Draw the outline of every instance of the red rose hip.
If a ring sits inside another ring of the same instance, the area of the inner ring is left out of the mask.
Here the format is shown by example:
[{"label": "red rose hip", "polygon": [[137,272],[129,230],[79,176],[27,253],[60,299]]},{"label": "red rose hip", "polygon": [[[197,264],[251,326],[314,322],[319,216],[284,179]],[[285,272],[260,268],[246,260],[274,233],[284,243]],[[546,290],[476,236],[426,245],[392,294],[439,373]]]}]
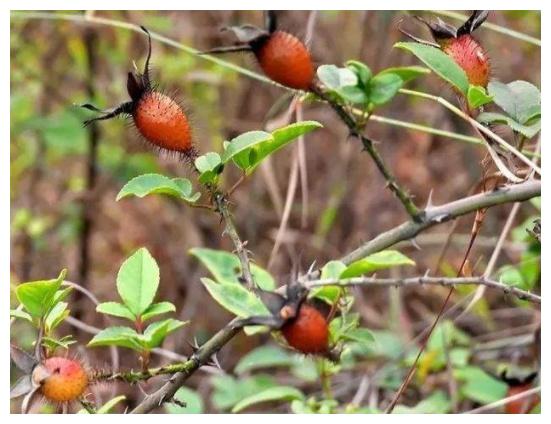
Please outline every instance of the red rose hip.
[{"label": "red rose hip", "polygon": [[47,371],[48,376],[42,380],[41,387],[42,394],[49,400],[57,402],[66,402],[78,399],[84,392],[89,382],[87,374],[83,367],[78,361],[60,357],[52,357],[45,360],[41,366]]},{"label": "red rose hip", "polygon": [[289,345],[299,351],[305,354],[322,354],[328,352],[328,343],[329,337],[328,324],[324,316],[315,308],[307,304],[302,304],[296,317],[284,325],[281,330],[284,337]]}]

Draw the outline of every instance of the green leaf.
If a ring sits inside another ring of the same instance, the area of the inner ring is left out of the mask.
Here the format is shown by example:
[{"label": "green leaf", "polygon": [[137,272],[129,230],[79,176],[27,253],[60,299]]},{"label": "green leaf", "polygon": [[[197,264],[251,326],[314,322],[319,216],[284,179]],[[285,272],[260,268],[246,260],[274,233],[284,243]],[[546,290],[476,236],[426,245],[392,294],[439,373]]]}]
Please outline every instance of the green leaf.
[{"label": "green leaf", "polygon": [[438,75],[446,81],[454,86],[462,93],[466,95],[468,90],[469,84],[467,76],[464,70],[451,58],[442,51],[435,47],[413,42],[398,42],[393,46],[412,53]]},{"label": "green leaf", "polygon": [[247,174],[251,174],[264,159],[282,148],[299,137],[323,126],[318,121],[300,121],[278,129],[272,132],[272,139],[260,144],[252,150],[256,153],[250,155],[249,161],[249,165],[246,171]]},{"label": "green leaf", "polygon": [[164,407],[167,412],[171,414],[199,414],[203,413],[204,409],[203,401],[200,395],[196,392],[186,387],[180,387],[173,397],[177,400],[181,402],[185,403],[185,407],[180,406],[173,403],[168,402],[164,404]]},{"label": "green leaf", "polygon": [[219,154],[214,152],[211,152],[199,157],[195,160],[195,165],[197,169],[200,173],[199,181],[204,184],[213,183],[217,180],[218,176],[223,170],[223,164],[221,158]]},{"label": "green leaf", "polygon": [[[337,299],[342,290],[342,288],[335,286],[327,286],[323,287],[315,288],[310,291],[309,296],[317,298],[323,300],[329,304],[333,304]],[[322,269],[320,279],[339,279],[342,272],[346,269],[346,265],[340,261],[329,261]]]},{"label": "green leaf", "polygon": [[487,94],[485,88],[480,86],[469,85],[467,96],[468,103],[471,108],[475,109],[488,103],[492,102],[493,97]]},{"label": "green leaf", "polygon": [[157,174],[144,174],[134,178],[124,185],[118,194],[116,200],[118,201],[129,196],[135,196],[142,198],[150,194],[164,194],[182,199],[192,203],[197,201],[201,193],[192,194],[192,184],[188,179],[182,178],[176,178],[172,179],[163,175]]},{"label": "green leaf", "polygon": [[145,330],[142,337],[144,341],[146,346],[150,349],[154,348],[160,345],[163,341],[167,335],[187,324],[189,321],[185,322],[170,318],[168,319],[150,324]]},{"label": "green leaf", "polygon": [[513,130],[524,135],[525,137],[530,138],[534,137],[541,129],[541,120],[538,120],[532,124],[528,125],[523,125],[519,123],[512,118],[503,114],[499,113],[488,112],[484,112],[477,116],[477,120],[482,123],[501,123],[509,126]]},{"label": "green leaf", "polygon": [[221,158],[219,154],[214,152],[210,152],[206,154],[199,157],[195,161],[195,165],[197,169],[201,174],[208,171],[212,171],[216,172],[221,166],[222,162]]},{"label": "green leaf", "polygon": [[525,289],[524,279],[522,274],[518,269],[512,266],[506,266],[499,271],[499,280],[506,285],[513,286],[518,288]]},{"label": "green leaf", "polygon": [[504,398],[506,395],[508,388],[507,384],[491,376],[481,369],[473,366],[469,366],[461,369],[455,369],[453,372],[455,378],[460,381],[464,382],[464,384],[460,386],[460,393],[465,397],[471,400],[482,404],[486,404],[494,402]]},{"label": "green leaf", "polygon": [[272,134],[262,131],[252,131],[240,135],[229,142],[226,146],[226,148],[222,156],[222,161],[224,164],[233,159],[237,166],[244,170],[249,166],[251,148],[261,143],[273,140]]},{"label": "green leaf", "polygon": [[161,302],[152,304],[145,310],[141,317],[142,321],[146,321],[156,316],[167,313],[171,312],[175,312],[176,308],[171,302],[165,302]]},{"label": "green leaf", "polygon": [[365,90],[357,86],[347,86],[338,90],[338,94],[341,98],[350,103],[355,104],[365,105],[368,101],[368,97]]},{"label": "green leaf", "polygon": [[243,134],[234,139],[226,145],[226,149],[223,158],[224,164],[232,158],[236,165],[244,171],[249,176],[265,158],[279,150],[297,138],[315,129],[322,127],[321,124],[315,121],[304,121],[302,122],[297,122],[269,133],[261,131],[255,131]]},{"label": "green leaf", "polygon": [[396,75],[402,79],[403,83],[405,83],[418,77],[423,75],[430,74],[430,69],[424,67],[418,66],[407,66],[403,67],[394,67],[385,69],[377,74],[379,75],[392,74]]},{"label": "green leaf", "polygon": [[257,393],[242,400],[235,405],[232,409],[232,413],[236,413],[253,405],[264,402],[275,401],[285,401],[300,400],[304,399],[303,393],[299,390],[293,387],[287,386],[277,386],[265,390],[259,393]]},{"label": "green leaf", "polygon": [[10,317],[13,317],[22,319],[32,322],[32,318],[30,314],[24,311],[17,309],[11,309],[10,312]]},{"label": "green leaf", "polygon": [[323,84],[328,88],[332,90],[338,90],[343,87],[348,86],[355,86],[358,82],[358,78],[355,73],[351,70],[347,68],[339,68],[334,65],[322,65],[317,68],[317,73],[318,77]]},{"label": "green leaf", "polygon": [[96,310],[97,312],[127,319],[132,321],[136,321],[136,316],[124,305],[117,302],[105,302],[97,305]]},{"label": "green leaf", "polygon": [[159,269],[157,263],[146,248],[140,248],[122,264],[117,276],[117,289],[124,303],[135,316],[140,316],[152,303],[157,291],[159,283]]},{"label": "green leaf", "polygon": [[371,79],[369,83],[368,93],[369,101],[375,105],[381,105],[386,103],[392,99],[403,85],[403,81],[399,76],[392,73],[388,73],[384,74],[378,74]]},{"label": "green leaf", "polygon": [[87,345],[91,347],[104,346],[119,346],[129,348],[134,350],[141,351],[145,348],[143,341],[140,339],[140,335],[133,329],[128,327],[119,326],[117,327],[109,327],[101,331],[93,337],[93,338]]},{"label": "green leaf", "polygon": [[49,350],[53,351],[59,348],[68,349],[71,344],[78,343],[71,337],[73,336],[68,335],[59,340],[52,337],[46,337],[48,336],[43,337],[42,341],[42,345]]},{"label": "green leaf", "polygon": [[378,270],[386,269],[398,266],[406,265],[411,266],[415,265],[415,262],[398,251],[392,250],[387,250],[375,253],[365,258],[352,263],[341,273],[340,278],[344,279],[356,277],[372,273]]},{"label": "green leaf", "polygon": [[515,121],[525,126],[531,120],[541,115],[541,94],[539,89],[535,86],[525,81],[516,81],[506,84],[496,81],[491,81],[488,86],[488,93],[494,97],[494,102],[510,116]]},{"label": "green leaf", "polygon": [[333,344],[337,343],[343,338],[345,334],[350,332],[358,327],[359,323],[359,313],[350,313],[345,315],[334,318],[329,324],[330,339]]},{"label": "green leaf", "polygon": [[111,411],[117,404],[126,399],[125,395],[120,395],[110,400],[103,405],[99,408],[97,409],[96,413],[99,414],[107,414],[111,412]]},{"label": "green leaf", "polygon": [[241,400],[247,397],[271,387],[274,387],[276,384],[272,377],[260,374],[249,378],[242,378],[237,379],[227,374],[214,376],[211,380],[214,390],[212,397],[212,402],[215,408],[219,410],[225,410],[231,407]]},{"label": "green leaf", "polygon": [[65,302],[60,302],[56,304],[53,307],[46,316],[45,321],[44,319],[46,330],[46,334],[48,334],[52,331],[63,322],[64,319],[68,316],[70,312],[67,308],[68,304]]},{"label": "green leaf", "polygon": [[368,83],[372,76],[372,73],[369,67],[365,64],[359,61],[354,60],[350,60],[345,63],[345,66],[351,70],[355,73],[360,83],[365,87],[366,87]]},{"label": "green leaf", "polygon": [[72,292],[73,288],[71,287],[66,287],[66,288],[58,290],[54,295],[53,299],[53,303],[54,305],[61,301],[62,301],[67,298],[70,293]]},{"label": "green leaf", "polygon": [[234,370],[239,375],[252,371],[264,368],[281,367],[291,366],[295,363],[293,355],[278,347],[274,346],[260,346],[246,355],[239,361]]},{"label": "green leaf", "polygon": [[412,407],[401,405],[397,405],[394,410],[394,413],[401,414],[445,414],[451,412],[451,402],[442,390],[437,390],[425,399],[419,402],[416,406]]},{"label": "green leaf", "polygon": [[373,342],[375,340],[373,335],[371,331],[365,328],[356,328],[342,334],[342,338],[347,339],[345,340],[353,341],[364,344]]},{"label": "green leaf", "polygon": [[[209,270],[216,281],[223,284],[240,284],[239,278],[241,274],[241,265],[238,257],[234,254],[224,251],[205,248],[193,248],[189,250],[190,254],[194,256],[202,262],[205,267]],[[270,291],[275,289],[275,282],[271,274],[256,264],[251,264],[251,272],[254,280],[261,289]]]},{"label": "green leaf", "polygon": [[15,292],[18,301],[23,305],[25,309],[32,317],[41,318],[47,314],[55,304],[56,299],[55,296],[61,285],[66,275],[66,270],[63,270],[56,279],[30,282],[21,284],[16,287]]},{"label": "green leaf", "polygon": [[267,308],[257,296],[245,288],[240,284],[219,284],[207,278],[202,278],[201,281],[210,294],[222,307],[236,315],[243,318],[260,315],[266,316],[270,314]]}]

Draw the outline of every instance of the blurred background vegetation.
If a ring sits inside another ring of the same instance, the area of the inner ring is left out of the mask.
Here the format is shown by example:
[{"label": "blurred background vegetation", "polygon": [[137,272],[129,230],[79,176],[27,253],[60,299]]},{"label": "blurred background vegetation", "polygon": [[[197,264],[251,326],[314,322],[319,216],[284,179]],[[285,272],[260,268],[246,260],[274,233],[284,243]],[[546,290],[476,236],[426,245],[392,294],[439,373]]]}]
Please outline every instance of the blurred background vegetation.
[{"label": "blurred background vegetation", "polygon": [[[198,246],[233,250],[217,215],[157,196],[115,202],[116,194],[130,178],[150,171],[191,177],[189,170],[174,158],[154,153],[122,119],[103,123],[95,130],[82,128],[82,120],[89,115],[73,105],[89,101],[106,108],[126,100],[126,72],[132,69],[132,61],[143,65],[147,43],[143,34],[107,25],[34,17],[13,13],[11,25],[11,283],[56,277],[62,268],[68,268],[68,279],[86,287],[101,301],[113,300],[115,276],[124,258],[141,246],[148,247],[161,268],[160,297],[176,304],[179,317],[192,323],[166,341],[163,348],[186,355],[192,352],[188,342],[204,340],[227,322],[231,316],[215,304],[198,281],[207,272],[186,252]],[[307,181],[299,182],[281,247],[269,269],[282,284],[314,263],[322,265],[408,218],[367,155],[361,154],[359,144],[347,140],[347,130],[327,106],[315,104],[304,107],[304,118],[322,122],[325,128],[305,137]],[[176,94],[192,116],[195,143],[200,152],[220,150],[222,142],[244,132],[275,125],[285,107],[277,107],[289,96],[280,89],[237,73],[230,68],[154,40],[152,63],[156,82],[166,91]],[[378,396],[395,389],[405,374],[401,353],[410,339],[432,321],[448,289],[447,288],[356,289],[356,307],[364,324],[375,331],[377,343],[358,350],[358,359],[345,367],[333,381],[335,398],[350,403],[364,375],[372,376],[384,368],[383,378],[373,381],[360,405],[377,405]],[[367,129],[400,182],[412,192],[418,205],[424,205],[431,191],[435,205],[466,196],[481,177],[480,162],[486,150],[480,145],[375,121]],[[353,58],[367,63],[374,72],[389,66],[418,64],[413,57],[391,47],[404,38],[397,29],[397,20],[408,12],[319,11],[310,46],[317,64],[338,64]],[[474,366],[489,361],[531,365],[533,333],[537,326],[538,310],[489,290],[477,307],[451,325],[465,351],[459,360]],[[227,411],[243,393],[253,393],[276,379],[315,395],[321,390],[314,371],[294,356],[281,356],[280,367],[256,375],[244,364],[236,374],[230,372],[244,355],[260,345],[276,346],[267,335],[250,338],[240,335],[217,356],[227,374],[199,372],[189,382],[199,411]],[[286,195],[295,147],[290,147],[274,156],[262,170],[244,183],[233,195],[235,222],[258,264],[268,266]],[[219,29],[225,25],[247,22],[262,25],[261,11],[223,11],[163,12],[113,11],[93,13],[93,17],[103,17],[141,25],[183,45],[202,50],[229,43]],[[490,54],[494,77],[505,83],[522,78],[540,87],[540,47],[484,28],[475,34]],[[451,246],[439,269],[434,269],[452,223],[436,227],[417,238],[418,249],[412,244],[402,244],[399,249],[417,261],[417,267],[393,272],[393,276],[418,275],[431,268],[431,274],[453,275],[462,259],[472,224],[471,216],[460,220]],[[530,290],[539,283],[539,244],[532,243],[523,228],[539,213],[537,202],[524,204],[499,260],[500,272]],[[381,116],[473,137],[471,128],[435,103],[401,95],[376,113]],[[483,271],[512,206],[491,208],[471,258],[475,274]],[[436,393],[435,406],[443,404],[439,390],[446,379],[445,369],[428,361],[425,373],[403,401],[411,405]],[[488,21],[539,38],[541,15],[537,12],[513,11],[491,13]],[[99,328],[108,325],[86,297],[76,296],[71,303],[72,316]],[[80,354],[91,367],[111,366],[109,348],[73,348],[72,354]],[[303,38],[308,11],[280,12],[281,26]],[[454,99],[452,91],[433,75],[413,81],[412,88]],[[18,321],[11,328],[21,346],[29,350],[35,335],[25,323]],[[221,58],[259,72],[252,57],[234,53]],[[65,324],[61,332],[74,334],[82,347],[92,337],[87,332]],[[121,367],[138,366],[132,352],[119,348]],[[140,397],[139,391],[121,384],[114,391],[128,395],[130,405]],[[109,385],[96,387],[96,395],[108,400],[114,389]],[[485,402],[467,389],[461,401],[474,404]],[[472,293],[473,289],[457,290],[453,303]],[[240,177],[236,171],[224,183],[228,188]],[[486,374],[497,393],[502,383]],[[414,32],[428,38],[422,27],[414,26]],[[157,355],[153,363],[163,364],[168,359]],[[477,367],[463,381],[484,370]]]}]

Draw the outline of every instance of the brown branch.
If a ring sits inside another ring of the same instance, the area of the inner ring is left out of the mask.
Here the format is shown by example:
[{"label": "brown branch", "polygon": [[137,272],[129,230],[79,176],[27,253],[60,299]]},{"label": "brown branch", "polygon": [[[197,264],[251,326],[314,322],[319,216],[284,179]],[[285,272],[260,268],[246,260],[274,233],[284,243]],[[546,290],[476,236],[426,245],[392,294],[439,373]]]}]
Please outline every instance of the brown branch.
[{"label": "brown branch", "polygon": [[325,94],[319,87],[313,86],[311,89],[318,97],[327,102],[340,118],[343,123],[348,127],[351,136],[358,138],[361,142],[365,151],[369,154],[380,172],[386,181],[387,186],[401,202],[407,212],[414,221],[418,222],[420,219],[419,215],[420,211],[414,203],[410,195],[401,187],[392,173],[387,167],[381,155],[375,147],[373,140],[363,135],[360,127],[353,116],[346,111],[343,106],[339,104]]},{"label": "brown branch", "polygon": [[541,296],[505,284],[488,278],[484,276],[451,278],[443,277],[418,276],[409,278],[385,278],[361,277],[346,279],[327,279],[310,281],[304,285],[309,288],[324,286],[366,286],[389,287],[402,287],[414,285],[433,285],[453,287],[457,285],[478,285],[487,287],[502,291],[503,293],[512,295],[520,299],[539,304],[541,304]]},{"label": "brown branch", "polygon": [[219,192],[213,192],[213,200],[215,203],[218,211],[222,217],[225,223],[225,232],[231,239],[235,247],[235,251],[240,261],[241,265],[242,277],[244,281],[249,289],[255,287],[255,283],[250,268],[250,263],[247,250],[246,251],[245,244],[241,240],[233,222],[231,215],[228,208],[228,202],[225,196]]},{"label": "brown branch", "polygon": [[[433,226],[438,225],[482,208],[490,207],[506,203],[524,201],[541,195],[541,180],[529,180],[520,184],[504,186],[493,191],[481,193],[438,206],[431,206],[422,211],[420,222],[413,222],[409,221],[379,235],[340,259],[346,265],[372,254],[387,248],[399,242],[411,239],[421,232]],[[316,279],[319,274],[312,275]]]},{"label": "brown branch", "polygon": [[210,358],[227,343],[239,332],[241,327],[235,325],[239,319],[234,319],[223,328],[197,350],[190,358],[190,359],[181,365],[182,370],[175,374],[160,388],[155,392],[146,396],[143,400],[131,413],[134,414],[148,413],[173,397],[176,392],[193,373],[203,365],[209,362]]},{"label": "brown branch", "polygon": [[[441,206],[431,207],[422,212],[422,222],[418,223],[409,221],[382,234],[341,259],[344,263],[350,263],[363,257],[386,248],[400,241],[410,239],[420,232],[430,227],[479,209],[483,207],[489,207],[508,202],[514,202],[526,200],[541,195],[541,181],[531,180],[524,183],[512,186],[507,186],[492,192],[479,194],[455,201]],[[240,327],[235,325],[238,319],[234,319],[197,350],[188,360],[178,365],[179,371],[175,374],[160,388],[155,392],[148,395],[131,413],[148,413],[170,399],[192,374],[208,362],[213,354],[217,352],[239,332]],[[509,293],[516,295],[526,296],[528,300],[537,302],[539,297],[530,293],[524,293],[515,288],[507,287]],[[502,284],[494,281],[485,279],[485,284],[494,288],[505,291]],[[455,279],[454,283],[459,284],[475,284],[473,279]],[[445,279],[444,284],[454,280],[454,279]],[[317,276],[313,272],[310,278],[317,278],[319,271]],[[224,203],[223,209],[228,213]],[[432,277],[422,277],[427,280]],[[442,282],[440,277],[438,284]]]}]

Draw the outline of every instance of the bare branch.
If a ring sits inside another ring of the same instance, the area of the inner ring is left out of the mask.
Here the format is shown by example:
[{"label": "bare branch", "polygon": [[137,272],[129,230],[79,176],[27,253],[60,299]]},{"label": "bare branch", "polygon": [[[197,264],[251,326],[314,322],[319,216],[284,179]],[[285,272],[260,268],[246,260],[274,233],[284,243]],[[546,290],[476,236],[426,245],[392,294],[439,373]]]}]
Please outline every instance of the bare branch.
[{"label": "bare branch", "polygon": [[[439,206],[430,207],[421,212],[421,222],[415,222],[409,221],[381,234],[340,259],[343,263],[348,264],[389,247],[399,242],[411,239],[421,232],[431,227],[451,220],[480,209],[506,203],[524,201],[541,195],[541,180],[529,180],[520,184],[505,186],[493,191],[478,194],[464,198]],[[314,274],[313,278],[317,278],[320,274]]]},{"label": "bare branch", "polygon": [[505,284],[488,278],[484,276],[452,278],[440,277],[419,276],[408,278],[385,278],[361,277],[346,279],[328,279],[311,281],[305,284],[309,288],[324,286],[359,286],[402,287],[414,285],[436,285],[443,286],[470,285],[480,285],[499,290],[506,294],[510,294],[520,299],[540,304],[541,302],[541,297],[535,294]]}]

